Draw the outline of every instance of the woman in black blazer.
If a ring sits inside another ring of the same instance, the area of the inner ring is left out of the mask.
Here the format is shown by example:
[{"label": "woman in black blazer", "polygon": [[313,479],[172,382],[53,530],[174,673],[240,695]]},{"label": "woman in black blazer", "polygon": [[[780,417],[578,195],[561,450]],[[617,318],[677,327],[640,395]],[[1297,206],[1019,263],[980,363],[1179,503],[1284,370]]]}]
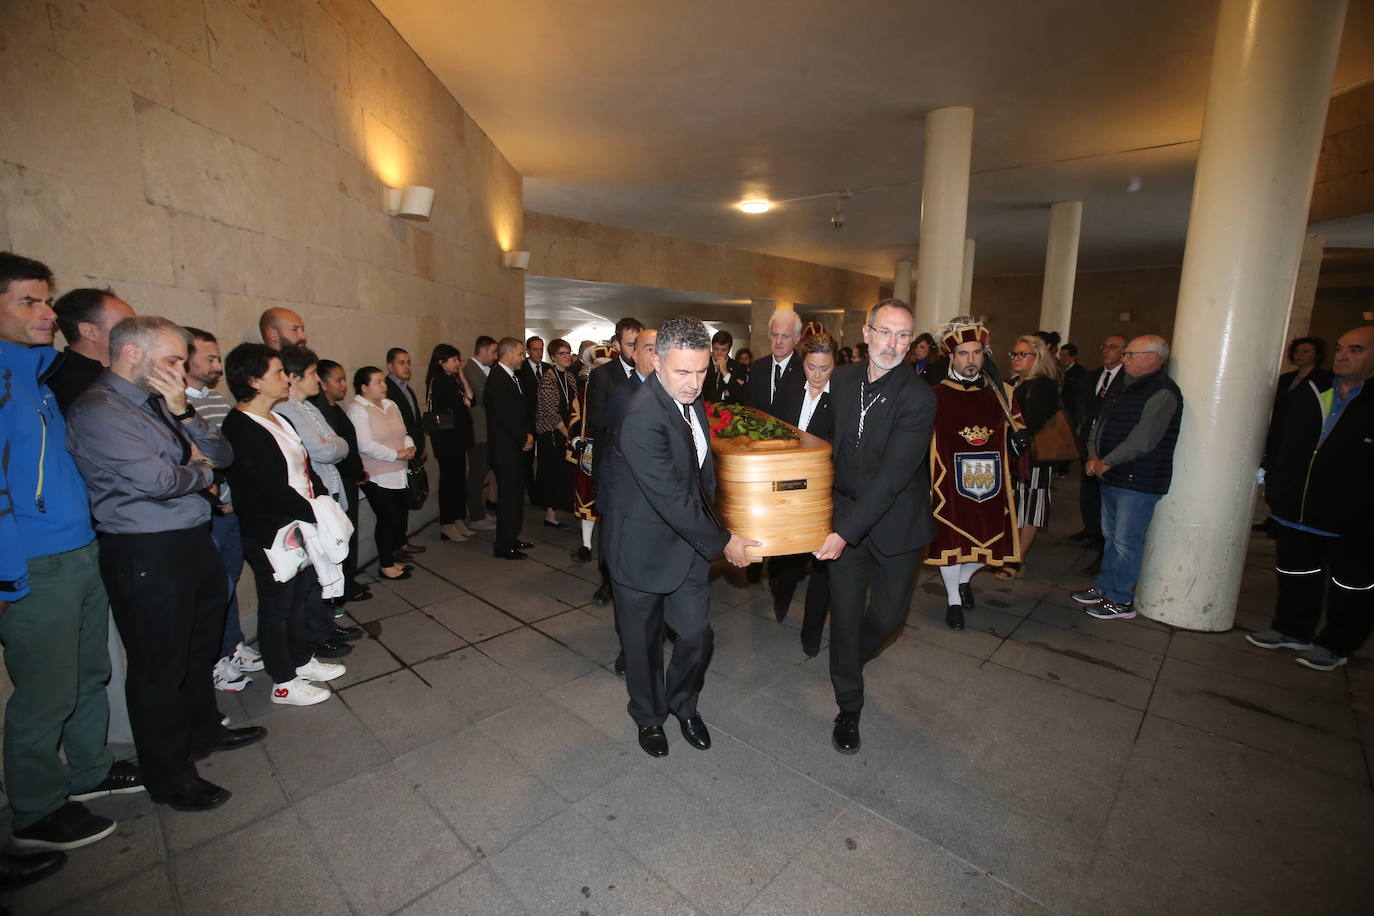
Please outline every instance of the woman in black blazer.
[{"label": "woman in black blazer", "polygon": [[[830,379],[836,366],[837,347],[833,338],[823,333],[807,338],[797,349],[806,382],[800,391],[794,391],[782,407],[781,419],[829,442],[834,439],[834,414],[831,408]],[[769,561],[769,579],[773,590],[775,615],[780,622],[785,618],[796,587],[810,559],[811,575],[806,594],[801,641],[805,654],[815,657],[819,651],[822,632],[829,609],[829,561],[819,561],[807,554],[775,558]]]},{"label": "woman in black blazer", "polygon": [[466,541],[474,533],[462,522],[467,513],[466,490],[468,452],[474,444],[471,411],[472,395],[462,374],[462,359],[459,349],[441,342],[432,351],[426,375],[426,411],[451,424],[449,429],[428,430],[439,468],[438,498],[441,541]]},{"label": "woman in black blazer", "polygon": [[331,692],[312,682],[331,680],[345,673],[345,666],[319,661],[306,634],[305,616],[308,602],[319,597],[319,581],[313,570],[303,569],[286,582],[277,582],[265,551],[271,548],[279,530],[295,521],[315,521],[308,497],[328,493],[312,469],[300,438],[287,420],[271,411],[272,406],[287,396],[287,381],[279,356],[263,344],[241,344],[225,358],[225,377],[237,405],[225,418],[221,432],[234,448],[234,462],[226,473],[240,527],[245,557],[254,573],[258,599],[258,639],[266,670],[273,681],[272,702],[287,705],[312,705],[328,699]]}]

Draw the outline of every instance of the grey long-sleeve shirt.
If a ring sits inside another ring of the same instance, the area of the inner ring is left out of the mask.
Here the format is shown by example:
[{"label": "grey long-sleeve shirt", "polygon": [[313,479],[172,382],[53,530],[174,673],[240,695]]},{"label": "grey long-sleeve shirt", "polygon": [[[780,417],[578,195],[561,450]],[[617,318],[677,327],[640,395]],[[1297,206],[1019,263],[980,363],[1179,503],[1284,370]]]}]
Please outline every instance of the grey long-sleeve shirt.
[{"label": "grey long-sleeve shirt", "polygon": [[[1096,423],[1090,434],[1087,447],[1088,457],[1099,456],[1109,468],[1130,462],[1152,450],[1164,436],[1172,418],[1179,407],[1179,400],[1171,390],[1163,389],[1148,397],[1143,408],[1140,420],[1123,441],[1107,455],[1099,455],[1099,445],[1101,430],[1101,422]],[[1123,380],[1126,386],[1132,385],[1135,380],[1128,376]]]},{"label": "grey long-sleeve shirt", "polygon": [[216,468],[231,465],[234,451],[215,426],[199,416],[177,423],[160,397],[151,401],[148,392],[107,370],[72,404],[67,417],[67,444],[86,482],[97,531],[121,535],[189,529],[210,521],[210,503],[198,493],[213,483],[212,469],[188,462],[189,447],[173,432],[175,426]]}]

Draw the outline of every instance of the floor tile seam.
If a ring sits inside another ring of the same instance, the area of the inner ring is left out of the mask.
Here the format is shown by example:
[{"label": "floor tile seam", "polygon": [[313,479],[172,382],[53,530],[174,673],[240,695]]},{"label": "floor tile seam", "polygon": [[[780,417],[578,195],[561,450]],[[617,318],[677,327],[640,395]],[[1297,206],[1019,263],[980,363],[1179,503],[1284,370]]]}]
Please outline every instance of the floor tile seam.
[{"label": "floor tile seam", "polygon": [[[1200,661],[1176,656],[1167,659],[1210,670],[1215,670],[1231,676],[1287,691],[1312,702],[1326,702],[1313,697],[1286,684],[1278,684],[1248,675],[1239,673]],[[1277,654],[1269,656],[1256,656],[1242,649],[1238,648],[1233,651],[1239,655],[1252,658],[1285,658],[1281,650],[1277,650]],[[1348,675],[1348,670],[1338,670],[1339,675],[1345,677],[1347,691],[1347,695],[1354,693],[1354,689],[1350,682]],[[1320,676],[1323,672],[1312,672],[1316,676]],[[1295,668],[1289,670],[1296,670],[1296,660],[1293,661]]]},{"label": "floor tile seam", "polygon": [[475,869],[481,870],[481,860],[475,857],[473,861],[467,866],[442,881],[438,884],[413,897],[408,899],[398,906],[387,912],[385,916],[396,916],[429,895],[448,884],[459,879]]},{"label": "floor tile seam", "polygon": [[[81,904],[108,892],[115,886],[129,882],[162,869],[166,870],[168,883],[171,889],[175,911],[178,916],[186,912],[178,886],[171,872],[170,856],[164,846],[163,855],[160,859],[145,867],[123,875],[113,881],[68,900],[61,901],[40,910],[34,912],[34,916],[42,916]],[[17,888],[4,892],[0,897],[8,908],[7,912],[15,912],[14,896],[21,889]]]},{"label": "floor tile seam", "polygon": [[1118,666],[1108,660],[1095,660],[1088,658],[1082,658],[1061,652],[1044,644],[1036,642],[1011,639],[1009,635],[1008,640],[1026,648],[1033,649],[1081,662],[1104,670],[1127,675],[1153,683],[1157,681],[1159,672],[1163,667],[1164,656],[1120,644],[1112,644],[1118,647],[1132,649],[1146,655],[1158,658],[1158,665],[1154,674],[1149,676],[1140,674],[1123,666]]},{"label": "floor tile seam", "polygon": [[1148,709],[1134,706],[1112,697],[1103,696],[1068,684],[1062,681],[1051,681],[989,659],[985,664],[997,667],[1005,671],[1023,675],[1070,691],[1074,693],[1104,702],[1112,704],[1117,707],[1130,710],[1143,715]]},{"label": "floor tile seam", "polygon": [[[463,593],[483,603],[514,620],[524,624],[521,620],[491,601],[479,594],[472,591],[460,583],[454,581],[443,574],[425,565],[423,561],[416,560],[416,565],[423,569],[428,573],[443,582],[457,589]],[[416,609],[424,609],[415,605],[398,592],[396,594]],[[433,603],[442,603],[440,602],[434,602],[424,607],[432,606]],[[437,621],[441,626],[443,625],[441,621]]]},{"label": "floor tile seam", "polygon": [[[1023,898],[1027,899],[1051,913],[1061,912],[1033,895],[1018,887],[996,873],[960,855],[932,838],[917,832],[895,821],[886,815],[872,808],[861,800],[855,800],[853,804],[866,813],[938,850],[955,861],[979,873]],[[997,800],[993,799],[993,804],[1000,804]]]},{"label": "floor tile seam", "polygon": [[[1338,703],[1332,701],[1320,700],[1287,687],[1252,678],[1182,659],[1174,659],[1174,661],[1233,677],[1280,691],[1286,696],[1292,697],[1309,706],[1324,707],[1338,706],[1343,714],[1348,713],[1354,724],[1355,740],[1361,740],[1358,722],[1359,715],[1352,704],[1348,693],[1346,699]],[[1318,726],[1306,726],[1321,732],[1340,737],[1350,737]],[[1297,724],[1305,724],[1284,716],[1273,716]]]},{"label": "floor tile seam", "polygon": [[[1184,727],[1201,734],[1235,744],[1250,751],[1316,772],[1328,777],[1335,778],[1360,786],[1374,793],[1374,783],[1367,779],[1363,782],[1334,771],[1313,765],[1303,760],[1253,745],[1234,737],[1202,728],[1196,725],[1153,712],[1147,712],[1147,716],[1152,716],[1170,724]],[[1367,758],[1367,752],[1361,754]]]},{"label": "floor tile seam", "polygon": [[[383,740],[364,719],[360,710],[351,706],[340,690],[337,696],[354,718],[388,756],[389,760],[393,761],[398,757],[418,748],[411,748],[399,754],[393,752],[387,741]],[[439,737],[435,741],[448,737],[473,726],[474,724],[467,712],[456,705],[445,692],[439,690],[414,671],[407,669],[414,676],[444,704],[461,716],[467,724],[458,730]],[[394,671],[384,676],[395,676],[398,672]],[[423,746],[433,743],[429,741]]]}]

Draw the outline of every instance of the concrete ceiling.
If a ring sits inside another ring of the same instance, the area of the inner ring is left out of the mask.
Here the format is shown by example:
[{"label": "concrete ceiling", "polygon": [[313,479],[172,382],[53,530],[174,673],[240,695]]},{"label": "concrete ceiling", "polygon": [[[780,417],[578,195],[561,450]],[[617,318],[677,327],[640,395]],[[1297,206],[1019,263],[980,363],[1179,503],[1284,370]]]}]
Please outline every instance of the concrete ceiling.
[{"label": "concrete ceiling", "polygon": [[[1040,272],[1050,203],[1071,198],[1085,201],[1079,269],[1180,264],[1214,33],[1216,3],[1193,0],[971,0],[960,4],[913,0],[789,0],[699,0],[693,3],[628,0],[439,3],[434,0],[373,0],[525,178],[526,208],[585,220],[707,241],[890,277],[894,259],[913,253],[918,232],[924,113],[935,108],[968,104],[976,110],[968,235],[977,240],[975,270],[980,276]],[[1374,2],[1351,0],[1333,92],[1374,79]],[[830,228],[833,198],[791,203],[759,217],[740,214],[733,205],[749,195],[785,199],[855,188],[842,232]]]},{"label": "concrete ceiling", "polygon": [[748,323],[751,300],[722,296],[717,294],[583,281],[530,275],[525,279],[525,304],[526,324],[531,327],[552,328],[577,328],[588,324],[613,325],[622,316],[634,316],[649,326],[654,326],[669,318],[687,313],[708,322]]}]

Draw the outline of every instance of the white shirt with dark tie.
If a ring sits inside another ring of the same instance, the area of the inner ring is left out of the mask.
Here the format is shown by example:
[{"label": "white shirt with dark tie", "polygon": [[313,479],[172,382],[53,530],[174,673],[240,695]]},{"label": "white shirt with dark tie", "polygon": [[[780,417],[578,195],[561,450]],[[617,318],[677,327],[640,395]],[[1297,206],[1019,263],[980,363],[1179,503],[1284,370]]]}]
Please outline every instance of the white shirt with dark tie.
[{"label": "white shirt with dark tie", "polygon": [[678,402],[684,417],[691,431],[693,438],[698,467],[704,465],[708,444],[703,431],[697,420],[695,412],[691,405],[686,405]]}]

